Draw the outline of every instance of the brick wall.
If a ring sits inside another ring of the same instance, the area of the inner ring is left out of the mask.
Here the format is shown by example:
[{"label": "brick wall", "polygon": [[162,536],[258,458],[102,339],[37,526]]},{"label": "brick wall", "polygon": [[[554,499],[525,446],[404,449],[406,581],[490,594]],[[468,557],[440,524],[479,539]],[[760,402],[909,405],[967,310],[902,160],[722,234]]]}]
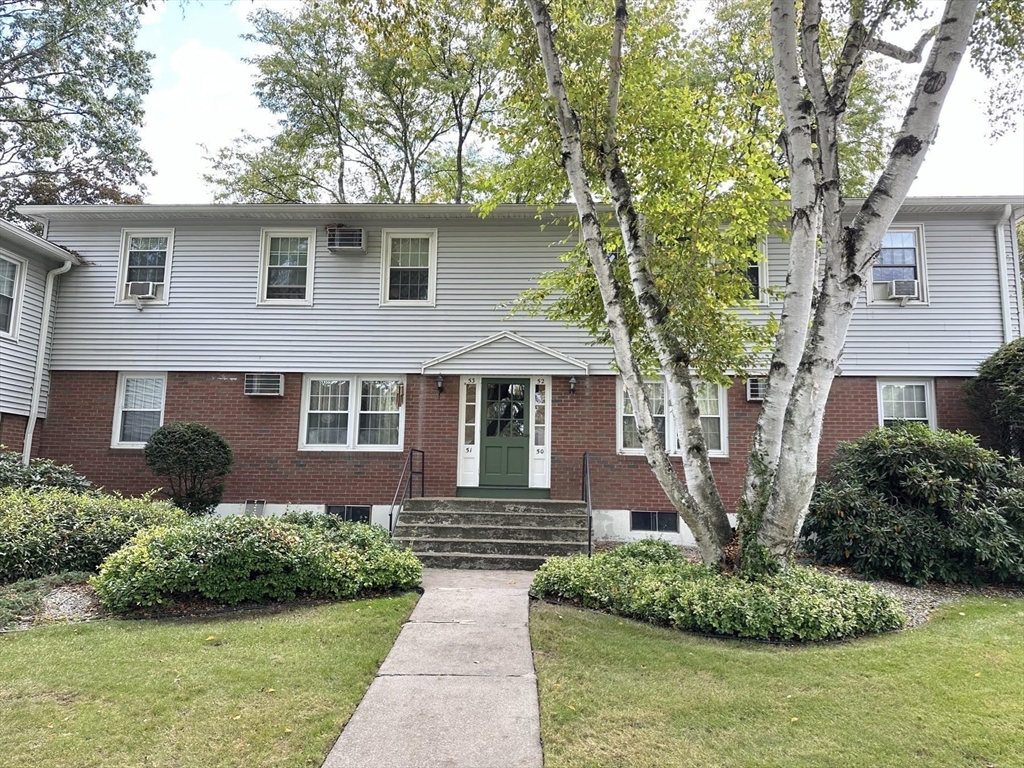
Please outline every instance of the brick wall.
[{"label": "brick wall", "polygon": [[[13,451],[21,452],[23,450],[25,431],[28,422],[28,418],[21,415],[6,413],[0,414],[0,444]],[[39,443],[34,438],[34,442]]]},{"label": "brick wall", "polygon": [[[237,502],[256,497],[274,503],[390,504],[406,458],[406,452],[298,451],[302,382],[301,374],[286,374],[284,397],[253,397],[243,395],[243,373],[168,373],[164,422],[199,421],[223,434],[234,451],[235,465],[226,482],[224,502]],[[57,461],[73,463],[77,470],[99,485],[134,495],[161,485],[146,466],[142,450],[110,448],[117,382],[117,372],[85,372],[55,371],[49,413],[43,432],[42,452]],[[405,448],[420,448],[426,452],[426,494],[438,495],[454,493],[457,449],[458,389],[454,381],[439,398],[434,378],[409,375],[406,388]]]},{"label": "brick wall", "polygon": [[[226,484],[226,503],[259,497],[273,503],[312,503],[383,504],[391,502],[406,456],[406,452],[298,451],[302,375],[286,374],[284,397],[246,397],[241,373],[170,373],[167,384],[165,423],[188,420],[205,423],[224,435],[235,451],[235,467]],[[642,456],[617,455],[615,378],[610,376],[579,376],[575,394],[569,395],[569,377],[553,377],[551,396],[551,498],[579,499],[582,454],[590,452],[594,506],[606,509],[667,509],[668,503]],[[48,417],[42,429],[41,454],[69,464],[100,485],[134,495],[160,485],[145,465],[141,450],[110,449],[117,373],[55,371]],[[439,397],[434,376],[408,375],[407,379],[404,447],[425,450],[427,496],[454,496],[457,474],[459,377],[445,376],[445,390]],[[877,384],[872,377],[838,377],[825,415],[819,458],[825,464],[840,441],[859,437],[878,423]],[[748,402],[740,381],[728,391],[727,411],[729,458],[712,458],[712,466],[727,508],[734,509],[741,492],[747,451],[760,404]],[[970,428],[971,418],[960,398],[961,379],[935,379],[938,423],[941,428]]]}]

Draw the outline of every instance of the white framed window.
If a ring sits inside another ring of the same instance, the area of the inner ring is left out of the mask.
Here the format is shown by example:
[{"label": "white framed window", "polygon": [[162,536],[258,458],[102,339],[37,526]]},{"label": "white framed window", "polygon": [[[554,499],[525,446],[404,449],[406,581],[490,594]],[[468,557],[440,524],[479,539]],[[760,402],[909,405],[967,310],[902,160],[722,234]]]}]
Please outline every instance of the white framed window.
[{"label": "white framed window", "polygon": [[933,384],[932,380],[878,380],[878,394],[879,424],[883,426],[891,426],[899,421],[908,421],[925,423],[934,428],[936,427]]},{"label": "white framed window", "polygon": [[769,274],[767,256],[767,237],[762,237],[758,242],[758,248],[761,257],[757,260],[750,263],[747,270],[747,278],[751,285],[751,302],[764,306],[769,305],[771,297],[768,291],[769,283]]},{"label": "white framed window", "polygon": [[881,249],[877,258],[872,267],[869,299],[871,303],[887,303],[900,304],[906,302],[899,298],[890,298],[890,286],[895,282],[917,281],[917,298],[912,300],[918,303],[927,303],[927,278],[924,245],[924,231],[922,225],[901,225],[892,227],[884,236]]},{"label": "white framed window", "polygon": [[361,375],[309,374],[304,377],[303,392],[303,403],[299,442],[299,450],[337,451],[350,450],[377,451],[397,451],[402,449],[404,428],[404,378],[389,376]]},{"label": "white framed window", "polygon": [[435,306],[437,230],[385,229],[382,233],[382,267],[380,304],[421,306]]},{"label": "white framed window", "polygon": [[261,240],[258,305],[312,305],[316,234],[315,229],[262,229]]},{"label": "white framed window", "polygon": [[20,324],[20,314],[25,277],[27,270],[27,262],[22,258],[5,254],[0,256],[0,337],[9,338],[17,340]]},{"label": "white framed window", "polygon": [[116,448],[144,448],[150,436],[163,424],[167,374],[149,372],[143,373],[123,372],[118,375],[116,399],[111,447]]},{"label": "white framed window", "polygon": [[169,295],[174,234],[174,229],[145,229],[135,230],[123,229],[116,302],[134,304],[129,287],[131,283],[152,283],[154,299],[147,299],[148,304],[168,304]]},{"label": "white framed window", "polygon": [[[697,397],[704,434],[710,456],[724,457],[728,455],[727,424],[725,390],[717,384],[701,383],[698,388]],[[664,382],[645,382],[644,386],[648,393],[655,423],[671,455],[678,455],[682,453],[681,436],[677,435],[672,419],[668,418],[670,414],[667,391]],[[625,393],[620,378],[617,388],[618,411],[619,416],[617,433],[618,451],[624,454],[642,455],[643,451],[636,424],[636,419],[628,397]]]}]

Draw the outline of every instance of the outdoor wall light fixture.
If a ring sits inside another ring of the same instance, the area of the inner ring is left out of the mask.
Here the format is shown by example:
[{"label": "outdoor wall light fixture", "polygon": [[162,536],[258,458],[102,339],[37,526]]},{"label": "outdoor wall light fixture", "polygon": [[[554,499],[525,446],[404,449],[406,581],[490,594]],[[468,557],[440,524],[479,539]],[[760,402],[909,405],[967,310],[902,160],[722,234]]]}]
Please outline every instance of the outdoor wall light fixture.
[{"label": "outdoor wall light fixture", "polygon": [[444,379],[442,375],[438,375],[436,378],[437,389],[438,393],[438,398],[443,393],[444,389]]},{"label": "outdoor wall light fixture", "polygon": [[574,395],[576,390],[577,380],[575,376],[571,376],[569,380],[569,394]]}]

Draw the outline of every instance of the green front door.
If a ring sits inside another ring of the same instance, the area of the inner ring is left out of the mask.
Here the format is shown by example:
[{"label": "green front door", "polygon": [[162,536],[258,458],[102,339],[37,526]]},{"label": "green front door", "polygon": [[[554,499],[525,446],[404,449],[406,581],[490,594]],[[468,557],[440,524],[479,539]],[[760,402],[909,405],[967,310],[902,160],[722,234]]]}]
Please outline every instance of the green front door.
[{"label": "green front door", "polygon": [[529,379],[503,379],[483,379],[483,417],[481,427],[480,487],[529,487],[530,453],[528,395],[530,387]]}]

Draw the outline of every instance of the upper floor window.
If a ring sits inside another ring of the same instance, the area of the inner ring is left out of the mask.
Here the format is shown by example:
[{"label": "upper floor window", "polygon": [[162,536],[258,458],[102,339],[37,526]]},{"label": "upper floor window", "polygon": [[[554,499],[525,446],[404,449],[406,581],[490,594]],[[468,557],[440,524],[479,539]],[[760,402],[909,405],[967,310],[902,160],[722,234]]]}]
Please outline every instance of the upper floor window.
[{"label": "upper floor window", "polygon": [[382,231],[382,274],[381,303],[434,306],[435,302],[437,230],[406,230],[392,229]]},{"label": "upper floor window", "polygon": [[769,281],[769,275],[767,257],[767,238],[761,238],[758,247],[761,253],[761,258],[750,263],[747,269],[747,278],[751,287],[751,301],[764,305],[770,303],[770,295],[768,291]]},{"label": "upper floor window", "polygon": [[925,423],[934,426],[935,418],[931,382],[927,380],[918,381],[878,381],[879,419],[881,425],[888,427],[899,421],[909,421]]},{"label": "upper floor window", "polygon": [[[705,440],[711,456],[727,456],[727,439],[724,398],[724,389],[718,385],[701,383],[697,391],[697,398]],[[674,424],[668,419],[669,409],[667,388],[663,382],[646,382],[644,386],[648,394],[656,428],[672,454],[680,454],[682,450],[681,436],[677,435]],[[620,415],[619,450],[623,453],[642,454],[642,447],[631,402],[622,388],[620,379],[619,384]]]},{"label": "upper floor window", "polygon": [[150,437],[163,423],[166,382],[166,373],[120,373],[118,379],[112,441],[111,446],[115,448],[143,448]]},{"label": "upper floor window", "polygon": [[894,301],[905,302],[911,300],[926,301],[926,280],[923,247],[923,230],[918,226],[891,229],[884,235],[881,249],[872,269],[872,277],[870,301]]},{"label": "upper floor window", "polygon": [[298,230],[283,229],[279,230],[263,230],[261,242],[259,304],[312,305],[314,265],[315,230],[304,229]]},{"label": "upper floor window", "polygon": [[404,381],[396,378],[367,376],[309,375],[304,382],[302,423],[299,448],[307,450],[399,450],[402,446]]},{"label": "upper floor window", "polygon": [[132,296],[153,296],[147,302],[152,303],[167,304],[168,300],[173,241],[173,230],[124,230],[122,234],[122,249],[120,263],[117,302],[133,302]]},{"label": "upper floor window", "polygon": [[20,303],[23,277],[28,263],[12,256],[0,256],[0,336],[13,338],[17,338]]}]

